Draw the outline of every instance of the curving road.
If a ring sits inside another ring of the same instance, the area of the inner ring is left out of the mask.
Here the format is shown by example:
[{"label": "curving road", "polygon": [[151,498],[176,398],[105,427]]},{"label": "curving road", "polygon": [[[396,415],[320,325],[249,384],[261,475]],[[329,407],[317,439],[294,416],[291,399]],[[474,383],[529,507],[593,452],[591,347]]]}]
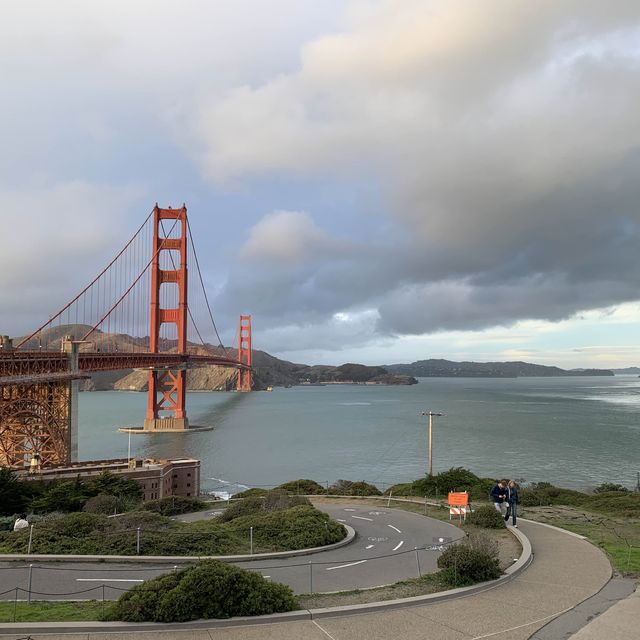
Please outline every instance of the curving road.
[{"label": "curving road", "polygon": [[[366,588],[387,584],[436,570],[436,561],[443,545],[462,537],[462,532],[454,526],[416,514],[399,510],[353,504],[324,504],[317,506],[337,520],[354,528],[358,534],[353,543],[341,548],[299,557],[235,563],[243,568],[259,571],[269,579],[290,585],[296,593],[327,592]],[[31,588],[34,599],[68,600],[102,598],[103,586],[105,599],[116,599],[122,592],[144,581],[174,568],[172,564],[155,565],[129,563],[125,564],[72,562],[61,563],[34,563],[31,573]],[[29,564],[0,562],[0,592],[16,586],[28,590],[29,578]],[[10,601],[15,597],[15,591],[0,596]],[[26,599],[26,593],[19,593],[19,599]]]}]

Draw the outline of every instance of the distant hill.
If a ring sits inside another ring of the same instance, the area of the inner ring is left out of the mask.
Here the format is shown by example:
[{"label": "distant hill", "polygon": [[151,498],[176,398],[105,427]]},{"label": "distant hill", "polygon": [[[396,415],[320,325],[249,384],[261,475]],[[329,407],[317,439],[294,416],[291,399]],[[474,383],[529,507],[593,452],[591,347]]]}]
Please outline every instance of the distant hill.
[{"label": "distant hill", "polygon": [[640,367],[630,367],[618,369],[611,369],[615,375],[636,375],[640,374]]},{"label": "distant hill", "polygon": [[[302,384],[386,384],[397,385],[416,384],[417,380],[409,375],[389,373],[384,367],[369,366],[358,364],[345,364],[338,366],[297,364],[279,359],[263,351],[253,350],[254,389],[264,389],[270,386],[292,386]],[[91,379],[84,382],[83,389],[87,391],[100,390],[118,390],[145,391],[148,384],[148,372],[144,370],[124,370],[113,372],[100,372],[92,374]],[[206,366],[190,369],[187,373],[187,390],[227,390],[235,388],[237,373],[232,367]],[[97,330],[90,337],[90,342],[79,347],[83,351],[117,351],[122,352],[143,350],[148,343],[148,337],[142,338],[121,334],[107,333]],[[87,325],[64,325],[44,332],[41,336],[32,339],[26,346],[33,349],[59,350],[64,336],[69,335],[79,338],[91,329]],[[202,354],[211,353],[237,357],[237,349],[208,345],[188,344],[189,352]],[[164,351],[176,350],[176,340],[161,339],[160,348]],[[14,345],[20,342],[21,338],[14,338]]]},{"label": "distant hill", "polygon": [[385,368],[391,373],[408,375],[418,377],[488,377],[495,378],[540,377],[595,376],[614,376],[613,372],[609,370],[592,369],[566,370],[553,366],[539,365],[520,361],[512,362],[457,362],[441,359],[428,359],[414,362],[410,364],[398,364],[386,365]]}]

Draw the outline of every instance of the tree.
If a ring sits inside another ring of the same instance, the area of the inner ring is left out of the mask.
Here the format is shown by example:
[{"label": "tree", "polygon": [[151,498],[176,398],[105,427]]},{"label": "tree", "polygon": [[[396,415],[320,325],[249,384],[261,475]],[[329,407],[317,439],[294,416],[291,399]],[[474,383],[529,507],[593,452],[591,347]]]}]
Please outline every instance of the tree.
[{"label": "tree", "polygon": [[26,496],[22,485],[12,471],[4,467],[0,467],[0,515],[12,515],[22,512],[26,510],[28,496]]}]

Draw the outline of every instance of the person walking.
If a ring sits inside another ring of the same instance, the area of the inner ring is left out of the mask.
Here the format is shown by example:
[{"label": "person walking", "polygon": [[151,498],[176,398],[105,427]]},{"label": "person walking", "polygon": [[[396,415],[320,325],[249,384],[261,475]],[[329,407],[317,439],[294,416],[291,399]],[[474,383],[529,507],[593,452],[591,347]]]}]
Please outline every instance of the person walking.
[{"label": "person walking", "polygon": [[494,506],[499,513],[504,516],[506,505],[507,491],[506,484],[504,480],[500,480],[496,482],[496,485],[491,489],[490,498]]},{"label": "person walking", "polygon": [[508,521],[510,515],[512,519],[512,524],[514,528],[517,528],[517,505],[519,502],[518,484],[512,480],[508,482],[507,491],[507,497],[508,509],[505,517],[505,521]]}]

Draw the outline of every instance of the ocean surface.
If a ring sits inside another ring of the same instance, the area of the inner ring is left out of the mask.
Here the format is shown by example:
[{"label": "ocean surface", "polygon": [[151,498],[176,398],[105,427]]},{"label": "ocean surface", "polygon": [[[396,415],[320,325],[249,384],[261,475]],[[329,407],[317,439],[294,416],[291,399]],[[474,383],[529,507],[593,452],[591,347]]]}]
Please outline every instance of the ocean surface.
[{"label": "ocean surface", "polygon": [[[310,478],[324,484],[340,479],[365,480],[382,488],[397,482],[417,479],[427,470],[427,419],[420,413],[431,410],[447,414],[433,420],[433,473],[460,465],[482,476],[517,478],[523,481],[548,481],[561,486],[582,488],[608,481],[634,486],[640,466],[640,378],[633,376],[606,377],[486,379],[423,378],[414,386],[332,386],[276,388],[272,392],[236,393],[188,393],[188,412],[192,426],[213,426],[213,430],[201,432],[130,436],[132,455],[160,458],[194,457],[202,460],[202,489],[238,491],[251,486],[272,486],[291,479]],[[119,426],[141,426],[146,407],[146,393],[124,392],[80,393],[79,455],[82,460],[127,457],[129,435],[117,431]]]}]

